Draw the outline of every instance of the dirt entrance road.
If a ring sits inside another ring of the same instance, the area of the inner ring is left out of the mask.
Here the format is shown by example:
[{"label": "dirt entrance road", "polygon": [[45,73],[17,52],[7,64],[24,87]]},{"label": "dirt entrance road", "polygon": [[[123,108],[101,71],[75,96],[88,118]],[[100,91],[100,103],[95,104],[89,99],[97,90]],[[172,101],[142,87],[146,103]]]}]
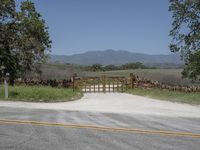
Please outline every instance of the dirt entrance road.
[{"label": "dirt entrance road", "polygon": [[156,115],[160,116],[179,117],[185,117],[200,118],[200,106],[194,106],[186,104],[174,103],[166,101],[164,101],[156,100],[144,97],[138,96],[122,93],[88,93],[90,94],[85,94],[82,98],[82,99],[76,101],[57,103],[40,103],[18,102],[8,102],[2,101],[0,102],[0,106],[20,108],[26,108],[49,109],[64,110],[81,111],[98,112],[113,113],[117,113],[124,114],[122,113],[131,114]]}]

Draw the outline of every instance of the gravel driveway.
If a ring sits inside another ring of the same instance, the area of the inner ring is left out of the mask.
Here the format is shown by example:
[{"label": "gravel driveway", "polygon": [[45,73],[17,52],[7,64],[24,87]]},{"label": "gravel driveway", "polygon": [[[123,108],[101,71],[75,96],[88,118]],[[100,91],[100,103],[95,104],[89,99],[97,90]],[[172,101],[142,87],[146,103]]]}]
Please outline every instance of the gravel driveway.
[{"label": "gravel driveway", "polygon": [[0,106],[19,108],[26,108],[49,109],[63,110],[82,111],[97,112],[116,113],[139,114],[152,115],[166,116],[173,117],[191,117],[200,118],[200,106],[194,106],[187,104],[174,103],[172,102],[156,100],[140,96],[138,96],[122,93],[88,93],[90,94],[86,94],[79,100],[69,102],[55,103],[41,103],[19,102],[10,102],[2,101],[0,102]]}]

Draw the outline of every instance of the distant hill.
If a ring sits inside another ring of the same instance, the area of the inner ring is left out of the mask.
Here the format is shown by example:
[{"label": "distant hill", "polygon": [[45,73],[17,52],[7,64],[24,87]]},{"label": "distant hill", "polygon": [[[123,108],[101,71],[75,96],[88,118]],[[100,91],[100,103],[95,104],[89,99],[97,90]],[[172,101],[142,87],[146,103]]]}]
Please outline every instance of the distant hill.
[{"label": "distant hill", "polygon": [[99,64],[108,65],[110,64],[119,65],[132,62],[141,62],[148,65],[158,64],[183,64],[181,60],[180,61],[180,57],[178,54],[158,55],[151,55],[147,54],[135,53],[127,51],[119,50],[106,50],[104,51],[89,51],[81,54],[67,55],[69,56],[61,55],[51,55],[51,57],[50,62],[53,63],[57,62],[64,63],[78,64],[85,65],[89,65],[99,63]]}]

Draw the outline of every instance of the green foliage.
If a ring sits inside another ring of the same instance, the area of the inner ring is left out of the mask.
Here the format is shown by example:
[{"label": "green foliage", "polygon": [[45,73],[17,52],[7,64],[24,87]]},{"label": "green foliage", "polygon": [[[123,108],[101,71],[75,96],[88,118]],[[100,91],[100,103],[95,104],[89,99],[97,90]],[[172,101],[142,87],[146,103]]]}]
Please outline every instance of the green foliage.
[{"label": "green foliage", "polygon": [[199,105],[200,103],[200,94],[199,92],[193,93],[187,93],[175,91],[164,90],[160,89],[146,89],[140,88],[136,88],[134,89],[129,89],[127,92],[131,94],[137,95],[144,96],[161,100],[165,100],[175,102],[186,103],[190,104],[194,104]]},{"label": "green foliage", "polygon": [[35,8],[34,3],[28,0],[21,2],[19,11],[16,10],[15,4],[15,0],[1,0],[0,3],[1,8],[0,15],[0,59],[0,66],[6,68],[1,70],[1,76],[4,76],[8,72],[11,76],[11,80],[15,78],[16,76],[21,75],[28,71],[35,69],[39,63],[43,62],[47,58],[48,50],[51,46],[51,42],[49,38],[48,28],[46,27],[45,22],[41,17],[41,15],[37,12]]},{"label": "green foliage", "polygon": [[196,52],[195,54],[191,54],[190,59],[189,57],[189,62],[191,62],[187,64],[183,72],[182,73],[184,77],[188,77],[196,80],[197,79],[197,75],[200,75],[200,51]]},{"label": "green foliage", "polygon": [[93,64],[92,66],[88,66],[87,65],[86,70],[94,72],[100,71],[104,71],[103,66],[100,64]]},{"label": "green foliage", "polygon": [[97,72],[100,71],[109,71],[120,70],[135,69],[148,69],[150,68],[146,66],[139,62],[135,62],[137,63],[129,63],[117,66],[113,65],[110,65],[104,66],[100,64],[94,64],[90,66],[86,66],[85,69],[87,71]]},{"label": "green foliage", "polygon": [[134,63],[128,63],[121,66],[119,67],[123,70],[132,69],[146,69],[149,67],[144,66],[142,63],[138,62]]},{"label": "green foliage", "polygon": [[[8,100],[20,101],[39,102],[52,102],[67,101],[74,100],[79,98],[83,95],[82,94],[81,92],[77,90],[73,91],[72,89],[60,88],[56,88],[40,86],[9,86],[9,98]],[[0,85],[0,99],[4,99],[4,87]]]},{"label": "green foliage", "polygon": [[173,37],[172,43],[171,43],[169,47],[172,52],[180,52],[183,60],[185,61],[185,68],[183,72],[184,77],[188,77],[194,79],[195,79],[199,78],[200,74],[199,67],[198,67],[200,59],[199,55],[200,49],[200,1],[198,0],[170,0],[170,4],[169,11],[171,11],[173,20],[172,25],[172,30],[171,30],[169,35]]},{"label": "green foliage", "polygon": [[118,66],[112,65],[108,65],[104,67],[104,70],[107,71],[119,70],[121,68]]}]

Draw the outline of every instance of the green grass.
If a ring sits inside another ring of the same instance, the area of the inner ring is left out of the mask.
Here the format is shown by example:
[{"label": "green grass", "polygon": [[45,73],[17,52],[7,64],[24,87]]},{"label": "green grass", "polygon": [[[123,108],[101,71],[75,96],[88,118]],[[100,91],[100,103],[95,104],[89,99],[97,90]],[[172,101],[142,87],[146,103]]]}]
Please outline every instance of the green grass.
[{"label": "green grass", "polygon": [[127,92],[131,94],[143,96],[147,97],[161,100],[165,100],[174,102],[185,103],[197,105],[200,105],[200,93],[198,92],[194,93],[187,93],[175,91],[172,91],[160,89],[146,89],[140,88],[136,88],[134,89],[129,89]]},{"label": "green grass", "polygon": [[[13,86],[15,87],[9,86],[9,98],[6,100],[19,101],[38,102],[58,102],[69,101],[77,99],[81,97],[83,93],[78,90],[73,91],[72,89],[58,88],[47,87],[41,86]],[[5,100],[4,97],[4,88],[1,84],[0,86],[0,100]]]}]

